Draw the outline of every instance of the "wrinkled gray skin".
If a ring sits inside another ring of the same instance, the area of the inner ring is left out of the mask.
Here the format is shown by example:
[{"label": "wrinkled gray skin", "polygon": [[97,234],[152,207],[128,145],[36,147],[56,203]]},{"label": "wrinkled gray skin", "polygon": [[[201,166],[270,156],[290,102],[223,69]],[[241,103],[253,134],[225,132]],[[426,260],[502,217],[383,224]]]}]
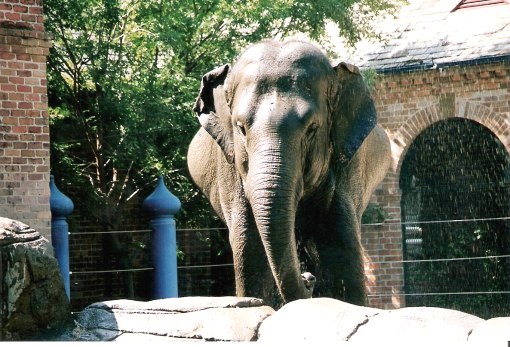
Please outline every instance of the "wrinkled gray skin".
[{"label": "wrinkled gray skin", "polygon": [[333,67],[323,53],[310,43],[295,41],[280,42],[264,41],[247,49],[233,66],[225,65],[204,75],[201,90],[194,109],[202,126],[191,143],[188,155],[188,166],[193,179],[209,199],[215,210],[228,227],[234,262],[237,296],[260,297],[270,304],[275,283],[283,302],[312,297],[313,281],[309,274],[301,277],[301,271],[309,271],[317,277],[314,295],[337,298],[356,304],[365,304],[366,294],[360,237],[360,220],[372,192],[384,177],[390,162],[390,146],[386,133],[377,125],[374,105],[356,67],[346,64]]}]

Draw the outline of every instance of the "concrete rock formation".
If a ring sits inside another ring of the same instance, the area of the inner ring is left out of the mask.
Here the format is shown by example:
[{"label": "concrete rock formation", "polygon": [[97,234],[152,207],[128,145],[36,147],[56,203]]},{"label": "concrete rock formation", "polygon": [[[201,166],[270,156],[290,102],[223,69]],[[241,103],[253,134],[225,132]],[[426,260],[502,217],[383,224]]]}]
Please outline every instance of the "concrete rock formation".
[{"label": "concrete rock formation", "polygon": [[331,344],[347,341],[355,334],[362,325],[367,323],[370,319],[385,311],[377,309],[359,306],[345,303],[341,301],[329,298],[314,298],[316,299],[300,300],[289,303],[284,306],[273,315],[263,322],[259,330],[259,337],[258,341],[262,342],[303,343],[313,342]]},{"label": "concrete rock formation", "polygon": [[20,222],[6,218],[0,217],[0,328],[0,340],[29,340],[36,339],[54,329],[63,327],[71,320],[70,306],[64,288],[57,261],[54,256],[53,249],[50,243],[35,230]]},{"label": "concrete rock formation", "polygon": [[427,346],[436,345],[461,345],[466,343],[470,346],[506,346],[510,338],[510,317],[497,318],[485,320],[469,314],[454,310],[431,307],[413,307],[390,310],[384,310],[357,306],[328,298],[317,298],[306,300],[300,300],[289,303],[263,322],[259,330],[258,342],[273,343],[279,342],[334,345],[346,341],[365,346],[374,345],[392,345],[396,346],[421,345]]},{"label": "concrete rock formation", "polygon": [[[353,342],[359,342],[363,345],[373,345],[389,343],[410,343],[416,341],[423,343],[455,343],[466,342],[471,331],[484,320],[475,316],[458,311],[431,307],[413,307],[391,310],[384,310],[362,307],[327,298],[318,298],[305,301],[297,301],[289,303],[262,324],[259,334],[259,341],[266,342],[272,342],[277,340],[299,342],[322,342],[331,344],[348,341]],[[317,317],[308,321],[298,317]]]},{"label": "concrete rock formation", "polygon": [[391,310],[385,310],[351,305],[335,299],[327,298],[304,299],[291,302],[275,312],[272,308],[263,305],[261,299],[229,297],[183,297],[142,302],[127,300],[116,300],[92,304],[78,315],[75,328],[60,336],[59,340],[70,341],[183,342],[216,341],[255,341],[272,345],[304,344],[321,345],[336,345],[346,341],[361,345],[462,345],[466,343],[470,346],[506,346],[510,338],[509,329],[510,317],[485,320],[459,311],[430,307],[414,307]]},{"label": "concrete rock formation", "polygon": [[469,337],[468,341],[474,345],[481,346],[507,346],[510,342],[510,317],[500,317],[487,320],[480,323],[474,328]]},{"label": "concrete rock formation", "polygon": [[78,315],[76,328],[60,340],[93,341],[149,341],[154,342],[173,341],[186,342],[209,341],[253,341],[257,339],[258,328],[263,320],[275,312],[271,307],[263,305],[261,300],[252,298],[222,297],[184,297],[180,298],[161,299],[145,302],[141,302],[129,300],[116,300],[96,303],[89,306]]}]

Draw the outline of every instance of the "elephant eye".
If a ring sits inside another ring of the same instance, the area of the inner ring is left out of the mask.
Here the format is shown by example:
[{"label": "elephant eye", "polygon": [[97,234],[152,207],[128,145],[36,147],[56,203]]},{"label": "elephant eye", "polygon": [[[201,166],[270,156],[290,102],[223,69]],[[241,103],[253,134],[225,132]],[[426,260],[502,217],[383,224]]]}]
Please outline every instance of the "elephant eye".
[{"label": "elephant eye", "polygon": [[243,136],[246,136],[246,130],[242,122],[238,121],[237,122],[236,124],[239,130]]}]

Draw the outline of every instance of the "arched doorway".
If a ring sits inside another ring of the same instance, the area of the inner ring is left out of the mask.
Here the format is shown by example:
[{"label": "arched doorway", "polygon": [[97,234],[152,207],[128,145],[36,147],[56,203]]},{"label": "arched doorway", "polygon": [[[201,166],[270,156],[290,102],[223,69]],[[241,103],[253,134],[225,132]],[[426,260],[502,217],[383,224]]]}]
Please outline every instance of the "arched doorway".
[{"label": "arched doorway", "polygon": [[459,118],[451,118],[433,124],[422,132],[410,146],[402,164],[399,183],[402,194],[401,206],[403,227],[405,288],[407,306],[433,306],[456,309],[483,317],[506,316],[510,314],[510,294],[504,292],[510,291],[510,259],[504,256],[510,254],[510,221],[504,218],[510,216],[510,157],[502,144],[487,128],[471,120]]}]

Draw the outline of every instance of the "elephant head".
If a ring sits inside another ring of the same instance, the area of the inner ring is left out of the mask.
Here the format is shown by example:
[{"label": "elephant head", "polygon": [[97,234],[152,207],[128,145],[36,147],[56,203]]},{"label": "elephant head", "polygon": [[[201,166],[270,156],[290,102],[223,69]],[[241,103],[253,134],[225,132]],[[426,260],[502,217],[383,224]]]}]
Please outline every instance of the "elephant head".
[{"label": "elephant head", "polygon": [[203,77],[201,89],[194,108],[201,125],[222,149],[226,162],[235,169],[248,202],[276,284],[285,302],[311,296],[309,285],[303,282],[300,273],[295,234],[296,211],[301,201],[314,194],[325,181],[334,179],[333,165],[340,170],[346,166],[376,124],[376,112],[368,91],[355,67],[344,63],[333,66],[322,52],[310,43],[299,41],[274,42],[266,41],[248,48],[238,59],[234,66],[225,65],[208,73]]}]

